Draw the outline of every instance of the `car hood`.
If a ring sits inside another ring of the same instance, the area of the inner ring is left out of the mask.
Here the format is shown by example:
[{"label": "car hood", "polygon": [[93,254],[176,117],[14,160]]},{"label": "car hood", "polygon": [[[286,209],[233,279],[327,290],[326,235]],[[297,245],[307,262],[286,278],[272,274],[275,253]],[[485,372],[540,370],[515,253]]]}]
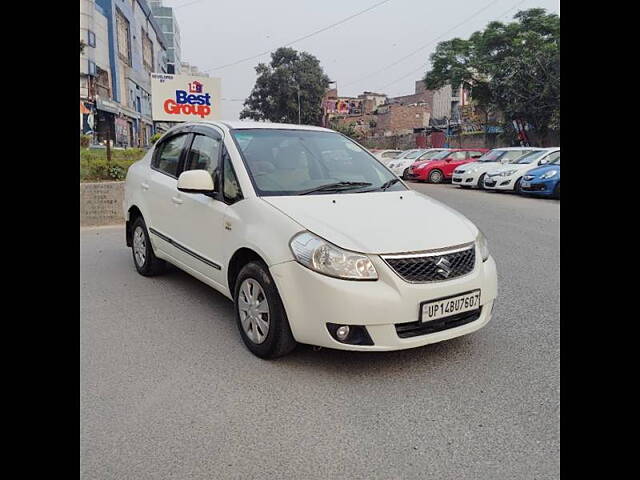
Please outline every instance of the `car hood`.
[{"label": "car hood", "polygon": [[540,166],[531,170],[528,171],[527,174],[537,176],[541,175],[550,170],[560,170],[560,165],[543,165],[545,166]]},{"label": "car hood", "polygon": [[501,162],[473,162],[461,165],[455,170],[462,170],[467,171],[472,168],[478,171],[486,172],[487,171],[496,169],[503,165]]},{"label": "car hood", "polygon": [[519,173],[533,169],[537,167],[535,163],[533,164],[503,164],[499,166],[488,171],[489,175],[490,174],[500,173],[506,171],[515,170]]},{"label": "car hood", "polygon": [[377,254],[411,252],[449,247],[474,241],[479,230],[460,213],[429,197],[414,191],[329,194],[294,196],[262,197],[263,200],[292,219],[306,229],[342,248],[358,252]]}]

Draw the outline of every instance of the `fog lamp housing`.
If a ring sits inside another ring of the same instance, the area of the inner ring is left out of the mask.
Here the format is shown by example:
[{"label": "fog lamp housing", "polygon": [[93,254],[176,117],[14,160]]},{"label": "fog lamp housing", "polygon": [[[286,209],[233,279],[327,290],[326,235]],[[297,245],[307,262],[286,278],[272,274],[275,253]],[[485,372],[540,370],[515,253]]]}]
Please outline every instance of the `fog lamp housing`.
[{"label": "fog lamp housing", "polygon": [[359,345],[374,345],[374,344],[365,326],[355,325],[343,325],[332,323],[327,323],[326,326],[331,336],[337,341],[344,344]]}]

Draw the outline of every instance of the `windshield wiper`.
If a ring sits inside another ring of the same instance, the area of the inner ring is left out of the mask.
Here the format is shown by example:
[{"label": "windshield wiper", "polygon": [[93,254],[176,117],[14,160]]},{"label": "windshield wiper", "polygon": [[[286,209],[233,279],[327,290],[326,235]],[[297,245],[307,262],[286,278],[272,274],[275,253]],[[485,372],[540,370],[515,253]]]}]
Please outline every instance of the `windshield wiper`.
[{"label": "windshield wiper", "polygon": [[384,191],[394,184],[400,181],[399,178],[393,178],[383,184],[380,188],[383,192]]},{"label": "windshield wiper", "polygon": [[303,195],[310,194],[315,192],[328,191],[337,191],[346,190],[354,188],[358,188],[373,185],[369,182],[363,182],[341,181],[343,182],[338,182],[324,185],[300,192],[298,195]]},{"label": "windshield wiper", "polygon": [[384,183],[379,187],[373,188],[375,189],[364,190],[359,193],[365,193],[379,191],[384,191],[390,187],[392,185],[400,181],[398,178],[394,178]]}]

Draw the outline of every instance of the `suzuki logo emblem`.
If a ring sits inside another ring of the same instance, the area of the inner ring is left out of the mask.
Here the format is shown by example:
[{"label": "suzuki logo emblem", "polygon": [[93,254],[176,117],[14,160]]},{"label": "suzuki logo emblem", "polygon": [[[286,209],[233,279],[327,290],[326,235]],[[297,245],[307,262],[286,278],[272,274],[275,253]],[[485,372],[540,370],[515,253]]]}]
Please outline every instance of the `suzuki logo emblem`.
[{"label": "suzuki logo emblem", "polygon": [[441,275],[445,278],[448,278],[451,272],[451,263],[445,257],[441,257],[435,262],[435,266],[439,269],[437,269],[437,273]]}]

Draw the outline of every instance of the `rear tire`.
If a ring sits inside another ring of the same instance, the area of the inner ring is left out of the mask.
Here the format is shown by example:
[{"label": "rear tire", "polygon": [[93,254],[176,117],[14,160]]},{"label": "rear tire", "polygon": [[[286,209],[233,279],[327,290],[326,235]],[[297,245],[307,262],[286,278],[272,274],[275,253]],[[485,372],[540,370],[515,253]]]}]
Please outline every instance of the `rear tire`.
[{"label": "rear tire", "polygon": [[258,261],[254,261],[247,264],[241,269],[235,282],[234,295],[234,307],[237,324],[243,341],[248,349],[256,356],[266,359],[272,359],[285,355],[293,350],[297,344],[292,334],[285,310],[276,286],[265,264]]},{"label": "rear tire", "polygon": [[144,276],[153,276],[158,275],[164,272],[166,268],[166,262],[156,257],[153,250],[149,237],[148,231],[145,223],[143,217],[139,216],[133,223],[132,228],[131,240],[133,261],[137,271]]},{"label": "rear tire", "polygon": [[430,183],[438,184],[443,182],[444,178],[444,177],[443,173],[439,170],[437,169],[433,169],[429,174],[429,175],[428,179]]}]

